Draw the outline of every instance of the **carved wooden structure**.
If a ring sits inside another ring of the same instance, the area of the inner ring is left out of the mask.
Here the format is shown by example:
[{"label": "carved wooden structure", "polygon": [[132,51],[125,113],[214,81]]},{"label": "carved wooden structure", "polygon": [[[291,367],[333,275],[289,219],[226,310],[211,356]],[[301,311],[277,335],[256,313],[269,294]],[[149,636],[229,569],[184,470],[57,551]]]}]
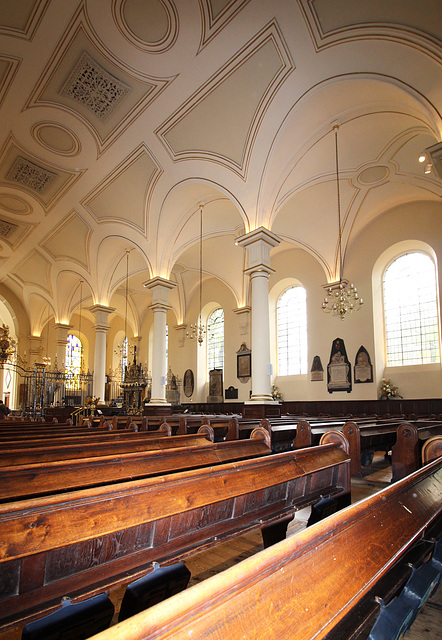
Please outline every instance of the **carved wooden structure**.
[{"label": "carved wooden structure", "polygon": [[[14,449],[10,448],[0,450],[0,467],[30,464],[40,464],[52,461],[80,458],[154,450],[210,444],[210,430],[202,426],[199,434],[182,436],[169,436],[170,431],[166,428],[157,434],[150,433],[151,437],[140,438],[134,437],[128,439],[76,444],[59,444],[53,441],[44,446]],[[135,432],[132,436],[138,436]]]},{"label": "carved wooden structure", "polygon": [[312,504],[325,495],[341,495],[350,492],[349,457],[339,445],[329,444],[323,446],[200,469],[3,504],[0,508],[0,622],[2,627],[10,626],[57,608],[62,596],[85,598],[108,588],[129,582],[149,571],[153,561],[161,563],[173,561],[257,527],[262,528],[264,547],[285,537],[287,525],[296,510]]},{"label": "carved wooden structure", "polygon": [[282,638],[293,640],[346,640],[366,637],[381,607],[375,596],[390,598],[401,589],[411,572],[408,561],[421,562],[430,558],[434,535],[440,535],[442,512],[442,460],[438,459],[404,479],[283,541],[194,586],[179,596],[175,596],[96,636],[92,640],[184,640],[190,638],[209,640],[223,640],[227,638],[252,638],[256,640],[276,640]]},{"label": "carved wooden structure", "polygon": [[4,467],[0,467],[0,502],[11,501],[48,494],[60,493],[71,490],[148,477],[211,465],[214,465],[271,454],[270,439],[266,430],[257,427],[248,440],[217,443],[207,446],[207,440],[203,445],[165,449],[78,459],[50,462],[43,465],[34,464]]},{"label": "carved wooden structure", "polygon": [[420,466],[422,448],[423,444],[433,436],[442,435],[442,422],[435,421],[432,425],[428,423],[420,426],[419,423],[404,423],[398,428],[395,442],[392,448],[392,480],[396,481],[417,470]]}]

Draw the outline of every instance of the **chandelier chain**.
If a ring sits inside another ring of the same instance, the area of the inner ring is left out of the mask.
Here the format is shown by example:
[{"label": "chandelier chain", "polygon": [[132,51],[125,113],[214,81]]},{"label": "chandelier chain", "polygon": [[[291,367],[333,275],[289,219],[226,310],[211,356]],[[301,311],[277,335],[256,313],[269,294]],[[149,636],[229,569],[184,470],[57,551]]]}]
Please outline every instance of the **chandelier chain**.
[{"label": "chandelier chain", "polygon": [[359,296],[356,287],[343,278],[342,234],[341,207],[341,197],[340,192],[339,169],[338,136],[339,125],[335,125],[333,128],[335,135],[335,156],[336,178],[337,203],[338,221],[338,249],[339,279],[335,282],[327,285],[327,292],[322,303],[322,308],[324,312],[339,316],[342,320],[353,311],[361,308],[363,301]]}]

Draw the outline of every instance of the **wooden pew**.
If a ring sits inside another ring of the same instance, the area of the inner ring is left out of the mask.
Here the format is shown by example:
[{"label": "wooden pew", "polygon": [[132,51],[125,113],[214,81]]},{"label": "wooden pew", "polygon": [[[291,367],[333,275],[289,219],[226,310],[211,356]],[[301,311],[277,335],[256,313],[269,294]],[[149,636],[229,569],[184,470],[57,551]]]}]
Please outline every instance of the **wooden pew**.
[{"label": "wooden pew", "polygon": [[69,444],[85,444],[118,441],[142,440],[156,437],[164,435],[171,435],[170,426],[165,423],[159,430],[147,432],[148,431],[119,430],[117,431],[98,428],[91,430],[88,429],[83,432],[65,434],[63,431],[58,434],[50,434],[30,436],[17,434],[15,437],[10,437],[6,439],[0,438],[0,450],[22,448],[33,448],[41,446],[47,446]]},{"label": "wooden pew", "polygon": [[[147,416],[129,415],[116,415],[109,417],[102,415],[100,416],[96,416],[84,418],[82,424],[90,426],[92,428],[102,427],[106,423],[110,424],[114,430],[123,430],[129,428],[130,423],[138,426],[138,430],[147,430]],[[157,428],[167,420],[163,419],[157,424]]]},{"label": "wooden pew", "polygon": [[439,436],[434,436],[425,442],[422,448],[422,464],[423,466],[438,458],[442,456],[442,435],[437,435]]},{"label": "wooden pew", "polygon": [[[198,430],[199,426],[208,425],[214,430],[216,442],[238,440],[239,438],[239,425],[237,417],[218,416],[217,418],[213,418],[203,417],[196,420],[191,420],[187,417],[180,417],[178,434],[194,433]],[[259,426],[256,422],[255,424],[255,428]]]},{"label": "wooden pew", "polygon": [[10,434],[21,433],[27,433],[31,434],[35,433],[56,432],[64,430],[68,432],[78,430],[79,427],[71,424],[69,422],[65,423],[39,423],[35,422],[31,423],[21,423],[13,422],[8,425],[2,425],[0,428],[0,435],[4,435],[6,436]]},{"label": "wooden pew", "polygon": [[25,465],[0,468],[0,501],[4,502],[79,489],[164,474],[271,454],[270,439],[266,430],[258,427],[251,435],[249,440],[215,443],[211,446],[204,445],[147,451],[137,453],[121,454],[46,463],[42,465]]},{"label": "wooden pew", "polygon": [[316,502],[322,496],[350,493],[349,457],[339,445],[329,444],[319,447],[262,457],[200,469],[9,503],[0,505],[0,624],[4,629],[57,609],[62,596],[85,598],[133,580],[150,571],[154,561],[160,563],[174,561],[257,527],[261,528],[265,546],[285,537],[287,525],[296,510]]},{"label": "wooden pew", "polygon": [[411,571],[408,560],[423,561],[430,557],[432,545],[431,538],[441,532],[442,506],[442,458],[397,483],[303,531],[267,549],[159,604],[95,636],[90,640],[186,640],[193,638],[208,640],[223,640],[227,638],[252,638],[256,640],[276,640],[282,638],[293,640],[353,640],[366,639],[380,609],[379,596],[387,601],[399,592]]},{"label": "wooden pew", "polygon": [[166,429],[162,430],[153,437],[127,439],[123,440],[115,440],[108,442],[96,442],[77,445],[71,444],[36,447],[29,450],[25,448],[0,451],[0,467],[30,464],[40,464],[53,461],[111,455],[152,450],[157,450],[187,446],[210,444],[210,436],[207,427],[201,427],[199,434],[183,436],[171,436],[166,424]]},{"label": "wooden pew", "polygon": [[396,440],[392,448],[392,481],[395,482],[400,479],[411,473],[420,467],[421,455],[423,444],[433,436],[442,435],[442,422],[436,421],[432,424],[426,423],[418,427],[418,423],[404,423],[397,428]]}]

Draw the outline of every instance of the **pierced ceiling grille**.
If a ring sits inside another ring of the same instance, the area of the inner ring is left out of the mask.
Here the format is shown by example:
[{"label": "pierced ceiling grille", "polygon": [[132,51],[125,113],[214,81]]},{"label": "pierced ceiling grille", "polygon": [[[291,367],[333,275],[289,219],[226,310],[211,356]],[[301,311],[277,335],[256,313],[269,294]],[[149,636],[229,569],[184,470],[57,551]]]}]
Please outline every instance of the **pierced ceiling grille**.
[{"label": "pierced ceiling grille", "polygon": [[46,192],[57,177],[57,174],[48,170],[21,156],[18,156],[14,162],[6,177],[9,181],[17,183],[30,189],[40,194],[42,194]]},{"label": "pierced ceiling grille", "polygon": [[83,105],[101,121],[105,121],[123,98],[129,93],[130,87],[111,74],[84,51],[59,93],[63,96],[69,98]]},{"label": "pierced ceiling grille", "polygon": [[7,238],[17,227],[17,225],[15,225],[7,221],[0,219],[0,237]]}]

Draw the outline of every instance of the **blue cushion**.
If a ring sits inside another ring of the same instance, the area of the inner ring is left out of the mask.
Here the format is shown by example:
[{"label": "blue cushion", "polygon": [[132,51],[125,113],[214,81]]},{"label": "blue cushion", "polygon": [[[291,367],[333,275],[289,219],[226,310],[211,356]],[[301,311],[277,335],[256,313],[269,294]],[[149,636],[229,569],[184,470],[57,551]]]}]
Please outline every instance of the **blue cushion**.
[{"label": "blue cushion", "polygon": [[119,615],[119,621],[124,620],[172,596],[181,591],[186,589],[191,575],[184,563],[178,563],[160,568],[158,564],[154,562],[154,570],[147,575],[135,581],[128,586],[124,595]]},{"label": "blue cushion", "polygon": [[85,640],[95,634],[108,628],[112,620],[114,612],[114,607],[107,594],[105,593],[93,597],[81,602],[72,603],[68,597],[63,601],[60,609],[45,617],[27,624],[22,631],[22,640],[62,640],[67,637],[71,640]]}]

